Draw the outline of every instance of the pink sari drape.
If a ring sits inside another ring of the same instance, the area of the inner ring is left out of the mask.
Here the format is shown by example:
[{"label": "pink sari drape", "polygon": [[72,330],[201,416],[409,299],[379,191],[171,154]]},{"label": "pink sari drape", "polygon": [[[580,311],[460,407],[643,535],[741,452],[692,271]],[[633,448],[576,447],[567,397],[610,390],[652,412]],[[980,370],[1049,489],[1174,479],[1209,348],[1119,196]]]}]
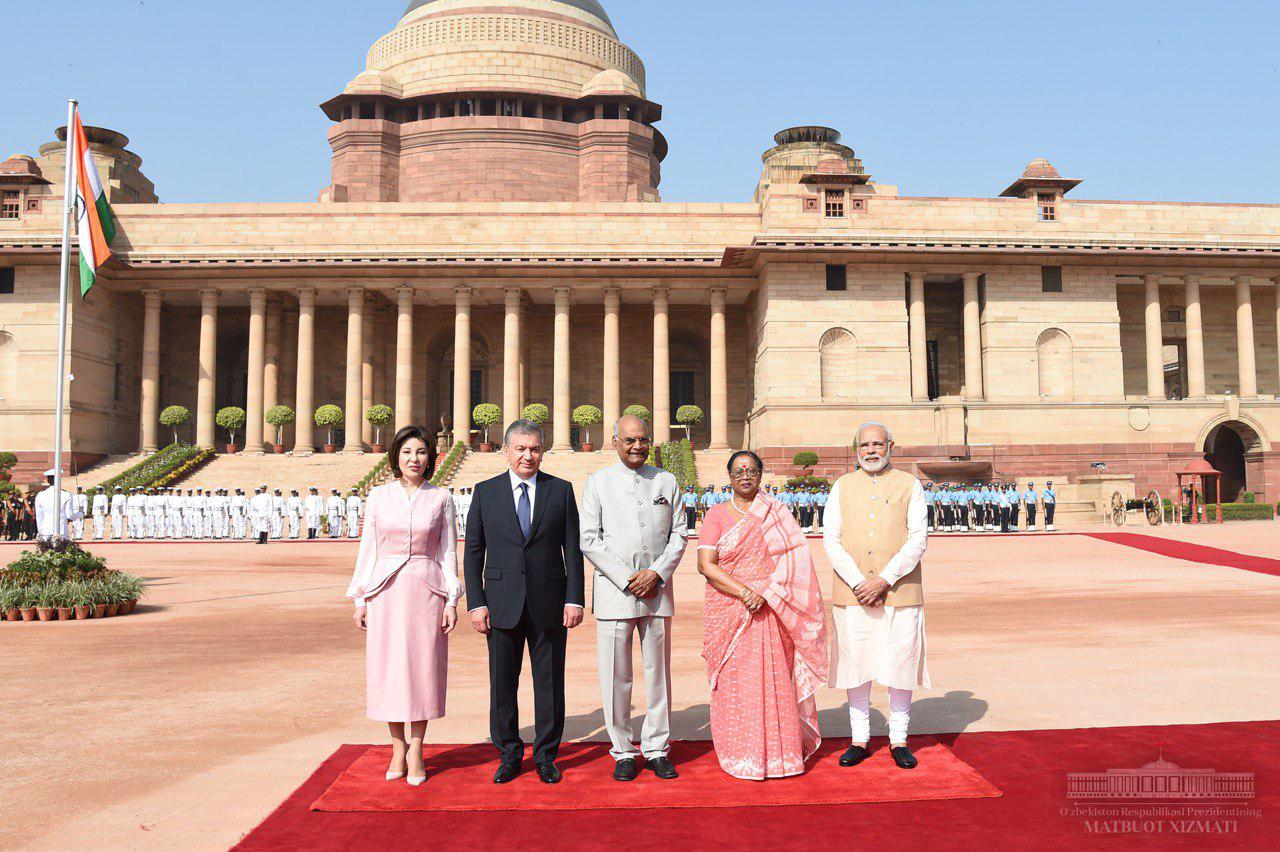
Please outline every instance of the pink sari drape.
[{"label": "pink sari drape", "polygon": [[800,774],[821,743],[815,695],[825,680],[828,664],[825,616],[820,587],[804,535],[790,513],[775,499],[759,493],[747,514],[719,538],[716,548],[719,567],[763,597],[769,606],[752,615],[738,600],[707,586],[704,608],[704,650],[711,690],[711,736],[722,768],[735,777],[757,780]]}]

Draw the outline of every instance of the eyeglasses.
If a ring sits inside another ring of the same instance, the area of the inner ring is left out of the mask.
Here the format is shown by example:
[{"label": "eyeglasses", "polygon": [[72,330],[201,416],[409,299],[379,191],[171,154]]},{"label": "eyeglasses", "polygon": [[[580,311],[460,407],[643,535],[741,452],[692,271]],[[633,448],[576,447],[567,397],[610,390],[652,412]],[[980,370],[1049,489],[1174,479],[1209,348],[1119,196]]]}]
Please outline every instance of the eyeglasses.
[{"label": "eyeglasses", "polygon": [[621,438],[620,441],[624,446],[646,446],[652,443],[651,437],[644,436],[646,437],[634,438]]},{"label": "eyeglasses", "polygon": [[747,468],[739,468],[730,472],[731,479],[754,479],[761,477],[761,471],[757,469]]}]

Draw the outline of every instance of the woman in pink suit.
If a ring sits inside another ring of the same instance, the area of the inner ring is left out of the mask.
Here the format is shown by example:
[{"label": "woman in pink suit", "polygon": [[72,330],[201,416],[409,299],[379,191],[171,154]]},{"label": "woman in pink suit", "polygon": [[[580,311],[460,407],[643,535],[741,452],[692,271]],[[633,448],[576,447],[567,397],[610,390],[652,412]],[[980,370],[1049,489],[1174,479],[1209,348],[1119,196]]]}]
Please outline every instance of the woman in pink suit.
[{"label": "woman in pink suit", "polygon": [[430,485],[426,480],[434,473],[436,454],[433,441],[422,426],[407,426],[396,435],[388,453],[394,480],[369,492],[354,576],[346,595],[355,601],[355,625],[366,633],[367,716],[388,723],[394,751],[386,776],[388,782],[406,777],[409,784],[419,787],[426,779],[422,746],[428,720],[444,717],[447,676],[448,636],[456,624],[456,605],[463,589],[457,575],[455,510],[447,490]]}]

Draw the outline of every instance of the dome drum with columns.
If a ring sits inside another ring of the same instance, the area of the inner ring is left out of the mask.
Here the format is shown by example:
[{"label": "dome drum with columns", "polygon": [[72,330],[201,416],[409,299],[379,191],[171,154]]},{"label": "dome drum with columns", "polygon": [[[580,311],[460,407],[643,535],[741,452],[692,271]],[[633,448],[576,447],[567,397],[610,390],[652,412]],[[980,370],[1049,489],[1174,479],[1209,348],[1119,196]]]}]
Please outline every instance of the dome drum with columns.
[{"label": "dome drum with columns", "polygon": [[647,201],[659,200],[660,163],[666,154],[666,141],[653,125],[661,118],[661,107],[645,98],[643,63],[618,39],[605,11],[592,0],[513,0],[498,8],[473,0],[419,0],[410,5],[396,28],[370,49],[366,69],[322,109],[335,123],[328,136],[333,150],[332,183],[320,196],[327,201]]}]

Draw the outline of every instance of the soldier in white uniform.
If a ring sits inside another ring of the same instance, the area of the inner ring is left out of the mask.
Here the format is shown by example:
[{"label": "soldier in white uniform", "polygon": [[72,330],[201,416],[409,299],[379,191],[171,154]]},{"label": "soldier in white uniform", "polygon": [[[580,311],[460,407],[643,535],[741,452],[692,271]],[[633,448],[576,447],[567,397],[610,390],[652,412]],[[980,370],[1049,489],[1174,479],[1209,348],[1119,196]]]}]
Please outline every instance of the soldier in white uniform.
[{"label": "soldier in white uniform", "polygon": [[271,538],[278,540],[283,538],[285,518],[286,502],[280,489],[275,489],[270,504],[270,528]]},{"label": "soldier in white uniform", "polygon": [[326,503],[327,512],[330,528],[330,536],[334,539],[341,538],[343,531],[343,516],[345,512],[345,502],[335,488]]},{"label": "soldier in white uniform", "polygon": [[127,537],[133,539],[141,538],[142,528],[142,501],[137,488],[133,488],[126,499]]},{"label": "soldier in white uniform", "polygon": [[120,540],[124,537],[127,511],[127,499],[120,487],[116,487],[110,501],[110,510],[112,522],[112,535],[115,540]]},{"label": "soldier in white uniform", "polygon": [[271,509],[271,498],[265,486],[260,486],[256,491],[254,496],[249,502],[249,515],[253,533],[259,545],[268,543]]},{"label": "soldier in white uniform", "polygon": [[215,494],[213,489],[206,490],[204,502],[201,504],[203,516],[204,534],[204,539],[212,539],[216,537],[216,531],[215,522],[216,518],[215,511],[214,498]]},{"label": "soldier in white uniform", "polygon": [[358,538],[360,533],[360,523],[363,513],[363,503],[357,491],[353,489],[345,502],[346,524],[346,538]]},{"label": "soldier in white uniform", "polygon": [[181,489],[169,489],[167,503],[169,538],[179,539],[183,537],[183,522],[182,511],[184,500]]},{"label": "soldier in white uniform", "polygon": [[229,515],[229,498],[226,489],[218,489],[212,502],[214,510],[215,528],[215,537],[223,540],[228,539],[230,530]]},{"label": "soldier in white uniform", "polygon": [[74,496],[63,489],[56,493],[52,487],[55,476],[54,470],[50,469],[44,474],[50,486],[36,496],[34,503],[38,539],[46,540],[65,534],[70,525],[78,520],[83,521],[83,514],[79,513],[75,506]]},{"label": "soldier in white uniform", "polygon": [[231,529],[230,535],[233,539],[242,540],[247,537],[247,521],[246,514],[248,507],[248,502],[242,489],[236,489],[229,499],[229,521]]},{"label": "soldier in white uniform", "polygon": [[284,513],[289,517],[289,538],[294,539],[302,539],[302,500],[296,491],[289,491],[288,499],[284,501]]},{"label": "soldier in white uniform", "polygon": [[307,531],[307,539],[313,540],[317,538],[325,508],[323,499],[319,496],[317,487],[310,487],[309,493],[304,502],[305,524]]},{"label": "soldier in white uniform", "polygon": [[80,541],[84,539],[84,517],[89,511],[89,504],[88,497],[83,492],[83,487],[77,487],[72,499],[75,511],[80,516],[70,522],[70,533],[73,540]]},{"label": "soldier in white uniform", "polygon": [[159,539],[163,534],[164,497],[157,489],[151,489],[146,497],[147,521],[147,538],[152,539]]},{"label": "soldier in white uniform", "polygon": [[94,532],[94,539],[99,541],[105,539],[106,527],[106,517],[109,511],[109,501],[105,493],[99,489],[95,494],[91,501]]},{"label": "soldier in white uniform", "polygon": [[460,493],[451,487],[450,490],[450,498],[453,504],[457,521],[458,531],[458,538],[463,538],[465,531],[466,516],[463,512],[462,498]]}]

